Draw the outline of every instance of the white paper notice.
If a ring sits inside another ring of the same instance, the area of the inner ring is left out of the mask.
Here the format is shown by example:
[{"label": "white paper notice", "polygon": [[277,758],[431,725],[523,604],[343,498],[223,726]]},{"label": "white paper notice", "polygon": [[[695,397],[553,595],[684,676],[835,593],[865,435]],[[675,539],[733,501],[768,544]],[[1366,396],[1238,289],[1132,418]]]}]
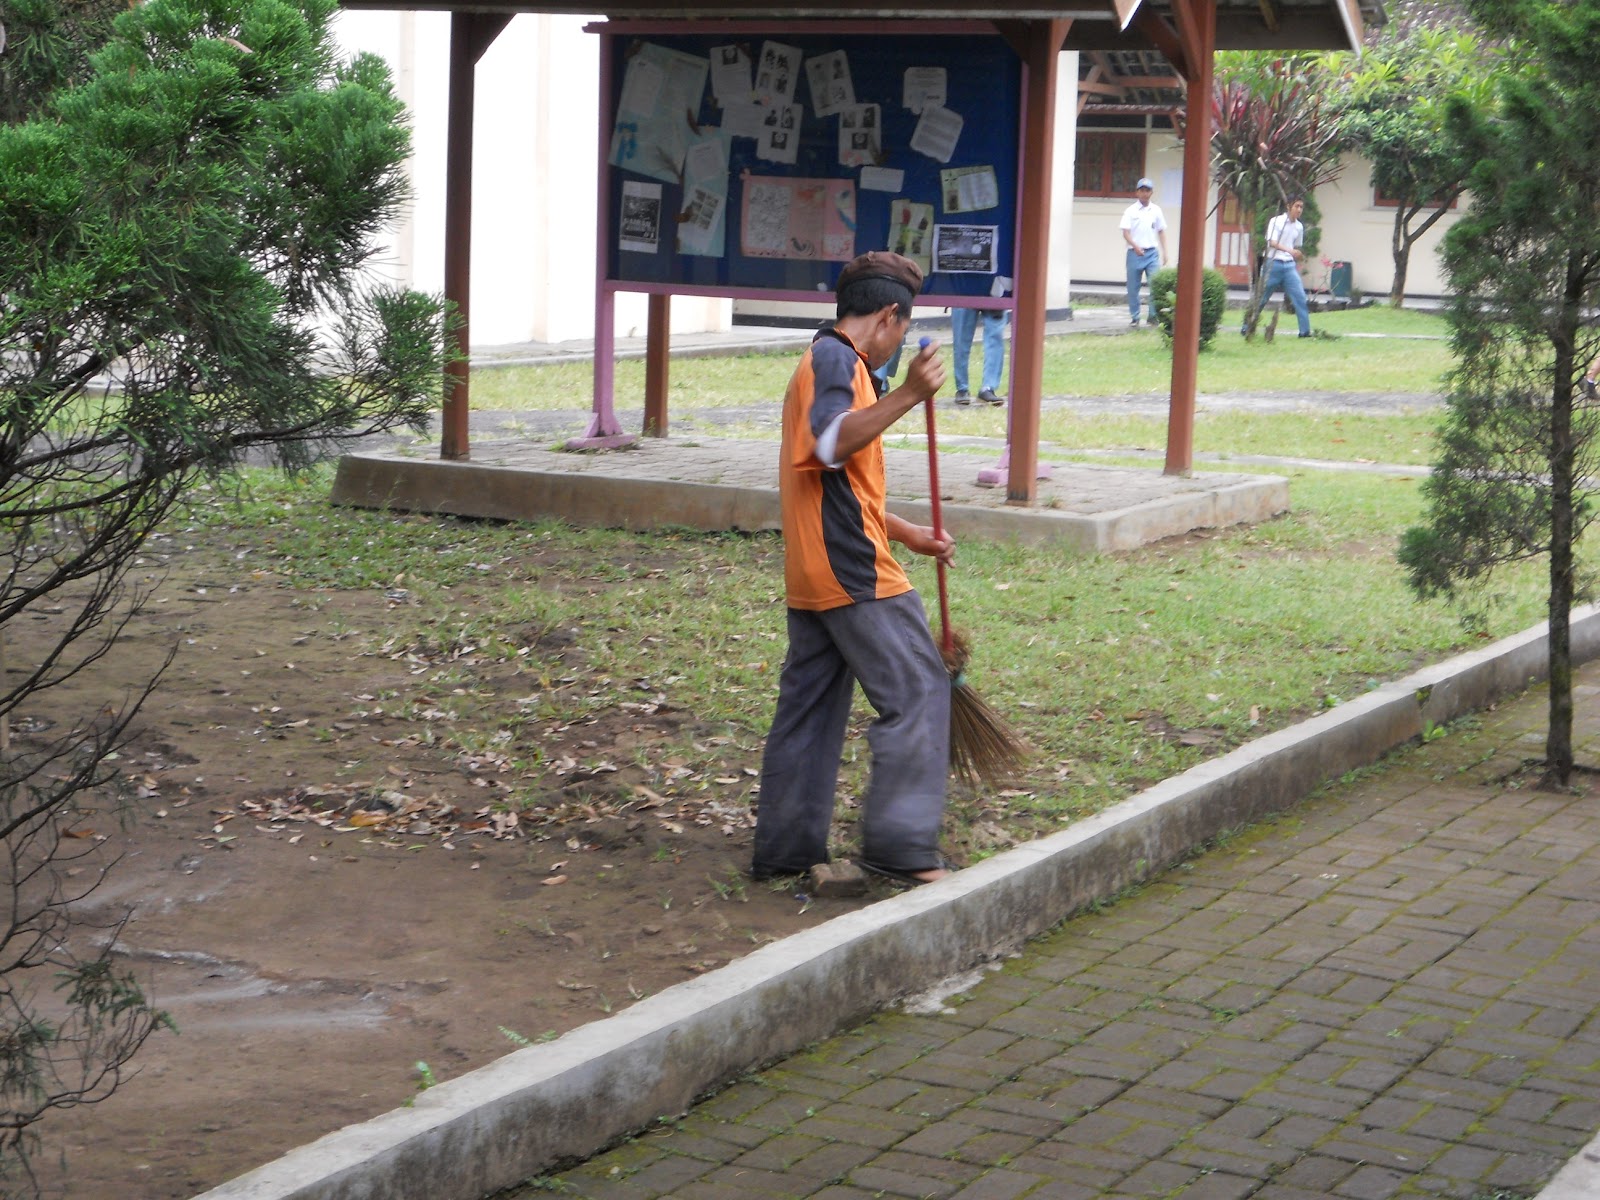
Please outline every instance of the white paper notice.
[{"label": "white paper notice", "polygon": [[621,111],[635,113],[649,113],[657,107],[666,73],[655,63],[642,58],[630,64],[626,73],[624,87],[619,106]]},{"label": "white paper notice", "polygon": [[855,94],[846,54],[842,50],[805,60],[805,66],[811,91],[813,108],[819,116],[829,116],[855,104]]},{"label": "white paper notice", "polygon": [[961,133],[964,120],[958,113],[937,105],[928,105],[923,109],[910,143],[911,148],[940,162],[950,162]]},{"label": "white paper notice", "polygon": [[755,98],[764,105],[786,105],[792,102],[796,89],[798,75],[803,57],[799,48],[767,40],[763,45],[757,68],[754,88]]},{"label": "white paper notice", "polygon": [[696,185],[688,190],[687,203],[677,231],[682,252],[704,255],[711,252],[713,235],[717,231],[725,200],[725,196],[702,186]]},{"label": "white paper notice", "polygon": [[744,49],[737,45],[712,47],[710,55],[712,90],[718,104],[725,108],[734,103],[748,103],[752,96],[752,64]]},{"label": "white paper notice", "polygon": [[698,142],[691,146],[686,155],[686,176],[691,179],[709,179],[725,174],[728,169],[725,144],[721,140],[710,139]]},{"label": "white paper notice", "polygon": [[991,165],[944,169],[940,173],[945,212],[961,213],[995,208],[999,203],[999,192],[995,172]]},{"label": "white paper notice", "polygon": [[876,103],[845,107],[839,113],[838,159],[841,166],[863,166],[877,163],[882,156],[880,132],[880,110]]},{"label": "white paper notice", "polygon": [[903,82],[903,106],[915,113],[921,113],[929,104],[943,106],[947,97],[947,73],[944,67],[914,67],[906,70]]},{"label": "white paper notice", "polygon": [[792,165],[797,162],[799,143],[799,132],[802,116],[802,105],[793,104],[768,109],[763,120],[763,132],[757,143],[756,152],[758,157],[774,162]]},{"label": "white paper notice", "polygon": [[898,193],[903,190],[904,170],[873,166],[862,167],[860,174],[859,186],[864,190],[880,191]]},{"label": "white paper notice", "polygon": [[768,110],[754,101],[738,102],[724,103],[721,129],[731,136],[761,137],[763,133],[763,122]]}]

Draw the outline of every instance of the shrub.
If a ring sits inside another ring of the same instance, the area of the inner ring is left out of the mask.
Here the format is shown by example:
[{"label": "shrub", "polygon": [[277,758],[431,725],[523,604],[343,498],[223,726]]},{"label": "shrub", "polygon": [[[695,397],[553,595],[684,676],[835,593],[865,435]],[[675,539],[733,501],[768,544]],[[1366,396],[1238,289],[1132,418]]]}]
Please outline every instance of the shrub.
[{"label": "shrub", "polygon": [[[1203,271],[1200,331],[1200,349],[1205,349],[1211,344],[1219,327],[1226,307],[1228,288],[1226,279],[1220,271],[1207,267]],[[1170,343],[1173,333],[1174,298],[1177,284],[1178,272],[1176,267],[1167,267],[1155,272],[1150,281],[1151,305],[1160,323],[1164,338]]]}]

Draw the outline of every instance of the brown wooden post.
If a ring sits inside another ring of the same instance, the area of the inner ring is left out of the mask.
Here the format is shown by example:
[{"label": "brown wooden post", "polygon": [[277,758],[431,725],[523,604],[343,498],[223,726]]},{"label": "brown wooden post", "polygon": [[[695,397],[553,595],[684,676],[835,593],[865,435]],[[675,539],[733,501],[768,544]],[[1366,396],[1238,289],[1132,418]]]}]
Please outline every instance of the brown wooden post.
[{"label": "brown wooden post", "polygon": [[670,343],[670,294],[652,293],[648,296],[645,397],[643,432],[645,436],[668,437],[668,402]]},{"label": "brown wooden post", "polygon": [[458,325],[455,332],[457,359],[450,365],[443,407],[440,457],[449,460],[468,460],[469,374],[468,364],[472,185],[472,155],[476,63],[510,19],[510,15],[457,11],[452,13],[449,65],[445,204],[444,297],[454,305]]},{"label": "brown wooden post", "polygon": [[1179,224],[1178,277],[1174,303],[1173,352],[1168,437],[1164,474],[1187,475],[1192,471],[1194,425],[1211,155],[1213,67],[1216,23],[1216,0],[1174,0],[1174,14],[1184,51],[1187,84],[1182,211]]},{"label": "brown wooden post", "polygon": [[996,22],[999,30],[1023,59],[1025,71],[1022,160],[1024,167],[1019,209],[1017,277],[1014,282],[1015,316],[1013,335],[1007,503],[1031,505],[1037,496],[1038,445],[1047,296],[1055,106],[1060,51],[1072,23],[1069,18],[1019,22]]}]

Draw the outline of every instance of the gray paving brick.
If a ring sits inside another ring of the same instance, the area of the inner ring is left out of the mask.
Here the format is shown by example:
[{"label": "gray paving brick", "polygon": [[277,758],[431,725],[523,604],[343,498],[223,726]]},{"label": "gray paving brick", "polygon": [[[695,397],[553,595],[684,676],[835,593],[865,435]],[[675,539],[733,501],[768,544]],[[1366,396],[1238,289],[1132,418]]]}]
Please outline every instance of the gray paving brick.
[{"label": "gray paving brick", "polygon": [[736,1166],[758,1168],[775,1171],[784,1171],[809,1155],[830,1144],[823,1139],[810,1135],[786,1133],[771,1137],[759,1145],[727,1161]]},{"label": "gray paving brick", "polygon": [[1326,1196],[1332,1194],[1337,1185],[1350,1176],[1355,1168],[1349,1162],[1313,1153],[1303,1155],[1274,1176],[1275,1181],[1285,1186],[1306,1189]]},{"label": "gray paving brick", "polygon": [[[1396,755],[1387,768],[1315,800],[1242,846],[1199,857],[1110,909],[1071,920],[931,1017],[888,1013],[709,1100],[681,1121],[561,1176],[591,1200],[732,1200],[733,1196],[853,1200],[876,1194],[987,1200],[1378,1200],[1411,1195],[1476,1200],[1494,1188],[1531,1194],[1600,1123],[1600,810],[1582,798],[1507,788],[1498,781],[1537,743],[1537,700],[1520,700],[1485,715],[1480,730]],[[1600,704],[1579,715],[1589,753],[1600,756]],[[1600,663],[1585,676],[1600,686]]]},{"label": "gray paving brick", "polygon": [[821,1146],[795,1163],[794,1170],[799,1177],[828,1181],[846,1179],[852,1170],[875,1157],[880,1152],[877,1148],[842,1142],[832,1142]]},{"label": "gray paving brick", "polygon": [[1388,1200],[1399,1193],[1409,1180],[1407,1175],[1377,1167],[1360,1166],[1350,1176],[1339,1184],[1334,1195],[1351,1200]]},{"label": "gray paving brick", "polygon": [[1025,1195],[1038,1195],[1037,1189],[1044,1181],[1041,1177],[1017,1172],[1000,1167],[986,1172],[951,1195],[953,1200],[1014,1200]]},{"label": "gray paving brick", "polygon": [[1126,1195],[1158,1197],[1180,1194],[1180,1190],[1200,1176],[1200,1171],[1191,1166],[1158,1159],[1146,1163],[1118,1183],[1118,1191]]},{"label": "gray paving brick", "polygon": [[1242,1200],[1253,1195],[1258,1187],[1258,1179],[1247,1175],[1237,1175],[1224,1171],[1213,1171],[1203,1175],[1185,1188],[1183,1194],[1184,1200]]},{"label": "gray paving brick", "polygon": [[983,1173],[983,1168],[962,1162],[890,1151],[852,1172],[851,1183],[856,1186],[879,1189],[891,1195],[926,1198],[951,1196]]}]

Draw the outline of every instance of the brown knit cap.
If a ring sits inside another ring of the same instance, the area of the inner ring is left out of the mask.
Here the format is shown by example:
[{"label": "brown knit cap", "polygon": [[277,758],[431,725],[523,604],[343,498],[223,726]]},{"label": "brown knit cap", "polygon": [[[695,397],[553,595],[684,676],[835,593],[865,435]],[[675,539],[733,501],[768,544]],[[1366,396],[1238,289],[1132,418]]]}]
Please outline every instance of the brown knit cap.
[{"label": "brown knit cap", "polygon": [[835,290],[836,294],[850,284],[864,279],[879,278],[890,280],[907,287],[914,297],[920,292],[924,278],[921,268],[913,260],[891,252],[875,251],[858,256],[848,263],[840,273]]}]

